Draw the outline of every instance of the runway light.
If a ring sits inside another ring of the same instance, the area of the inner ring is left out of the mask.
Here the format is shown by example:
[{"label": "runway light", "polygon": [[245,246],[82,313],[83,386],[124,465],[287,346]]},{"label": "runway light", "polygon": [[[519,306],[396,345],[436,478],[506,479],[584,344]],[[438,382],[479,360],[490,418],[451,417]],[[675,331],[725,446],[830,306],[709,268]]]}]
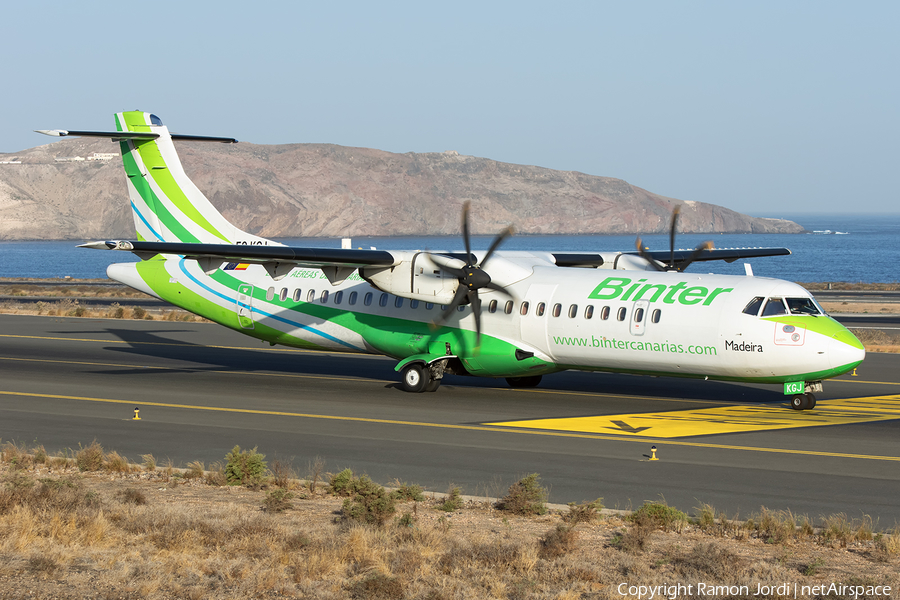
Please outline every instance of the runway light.
[{"label": "runway light", "polygon": [[852,374],[851,372],[851,376],[856,377],[857,375],[857,370],[858,369],[854,368]]},{"label": "runway light", "polygon": [[648,460],[654,461],[659,460],[656,456],[657,448],[655,445],[651,447],[651,456]]},{"label": "runway light", "polygon": [[139,408],[137,407],[135,407],[134,412],[134,418],[133,416],[132,420],[140,420],[142,419],[139,417]]}]

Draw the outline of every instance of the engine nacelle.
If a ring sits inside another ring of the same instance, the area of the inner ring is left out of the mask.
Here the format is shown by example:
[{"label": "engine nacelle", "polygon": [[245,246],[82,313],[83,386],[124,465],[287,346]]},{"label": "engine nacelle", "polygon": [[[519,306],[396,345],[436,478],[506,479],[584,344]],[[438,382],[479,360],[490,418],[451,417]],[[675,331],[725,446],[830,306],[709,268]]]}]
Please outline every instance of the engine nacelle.
[{"label": "engine nacelle", "polygon": [[457,278],[444,272],[428,258],[428,252],[404,252],[390,251],[394,256],[401,259],[399,264],[389,267],[367,267],[359,269],[360,275],[373,286],[381,290],[398,296],[441,305],[447,305],[451,303],[459,283]]}]

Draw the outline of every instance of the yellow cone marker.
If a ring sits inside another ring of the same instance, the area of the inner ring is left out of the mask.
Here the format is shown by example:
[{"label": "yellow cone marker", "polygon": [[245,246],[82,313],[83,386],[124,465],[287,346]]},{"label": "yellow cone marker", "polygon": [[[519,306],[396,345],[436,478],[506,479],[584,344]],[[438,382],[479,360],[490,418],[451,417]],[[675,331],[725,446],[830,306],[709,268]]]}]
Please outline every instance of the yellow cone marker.
[{"label": "yellow cone marker", "polygon": [[133,416],[132,420],[141,420],[141,418],[139,416],[139,408],[136,407],[134,410],[134,418]]},{"label": "yellow cone marker", "polygon": [[854,368],[851,374],[851,376],[856,377],[857,375],[857,370],[858,369]]},{"label": "yellow cone marker", "polygon": [[651,456],[649,460],[653,461],[660,460],[656,457],[656,453],[657,449],[656,446],[652,446],[651,449]]}]

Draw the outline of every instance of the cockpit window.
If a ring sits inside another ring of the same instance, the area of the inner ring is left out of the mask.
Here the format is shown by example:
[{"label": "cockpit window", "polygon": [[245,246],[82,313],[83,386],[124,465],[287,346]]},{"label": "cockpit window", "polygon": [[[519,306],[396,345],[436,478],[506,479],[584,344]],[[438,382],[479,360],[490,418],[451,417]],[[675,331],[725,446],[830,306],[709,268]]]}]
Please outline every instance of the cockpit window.
[{"label": "cockpit window", "polygon": [[819,308],[811,298],[787,298],[787,303],[791,314],[800,315],[817,315],[821,314]]},{"label": "cockpit window", "polygon": [[764,297],[755,297],[750,301],[744,309],[743,313],[754,316],[757,316],[764,300]]},{"label": "cockpit window", "polygon": [[781,298],[769,298],[764,308],[761,316],[766,317],[787,314],[787,311]]},{"label": "cockpit window", "polygon": [[155,126],[162,126],[163,124],[160,118],[154,114],[151,114],[150,117],[151,124]]}]

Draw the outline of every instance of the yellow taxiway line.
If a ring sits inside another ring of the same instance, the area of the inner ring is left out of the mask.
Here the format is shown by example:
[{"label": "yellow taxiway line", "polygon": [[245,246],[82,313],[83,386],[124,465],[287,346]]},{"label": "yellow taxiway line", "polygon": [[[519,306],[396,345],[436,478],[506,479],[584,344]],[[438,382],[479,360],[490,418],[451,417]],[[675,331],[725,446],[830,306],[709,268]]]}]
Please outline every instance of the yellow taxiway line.
[{"label": "yellow taxiway line", "polygon": [[[133,406],[138,403],[141,407],[159,407],[203,411],[251,414],[378,424],[445,429],[505,433],[515,435],[530,435],[624,442],[638,442],[644,445],[654,439],[645,437],[639,438],[605,434],[541,430],[537,429],[514,429],[503,426],[436,423],[330,415],[300,413],[254,409],[207,406],[154,402],[137,402],[129,400],[48,394],[0,390],[0,396],[5,396],[108,403]],[[675,446],[782,454],[900,462],[900,456],[884,456],[796,449],[745,446],[675,440],[665,440],[666,445]],[[125,422],[140,423],[153,422],[143,417],[140,421],[125,420]]]}]

